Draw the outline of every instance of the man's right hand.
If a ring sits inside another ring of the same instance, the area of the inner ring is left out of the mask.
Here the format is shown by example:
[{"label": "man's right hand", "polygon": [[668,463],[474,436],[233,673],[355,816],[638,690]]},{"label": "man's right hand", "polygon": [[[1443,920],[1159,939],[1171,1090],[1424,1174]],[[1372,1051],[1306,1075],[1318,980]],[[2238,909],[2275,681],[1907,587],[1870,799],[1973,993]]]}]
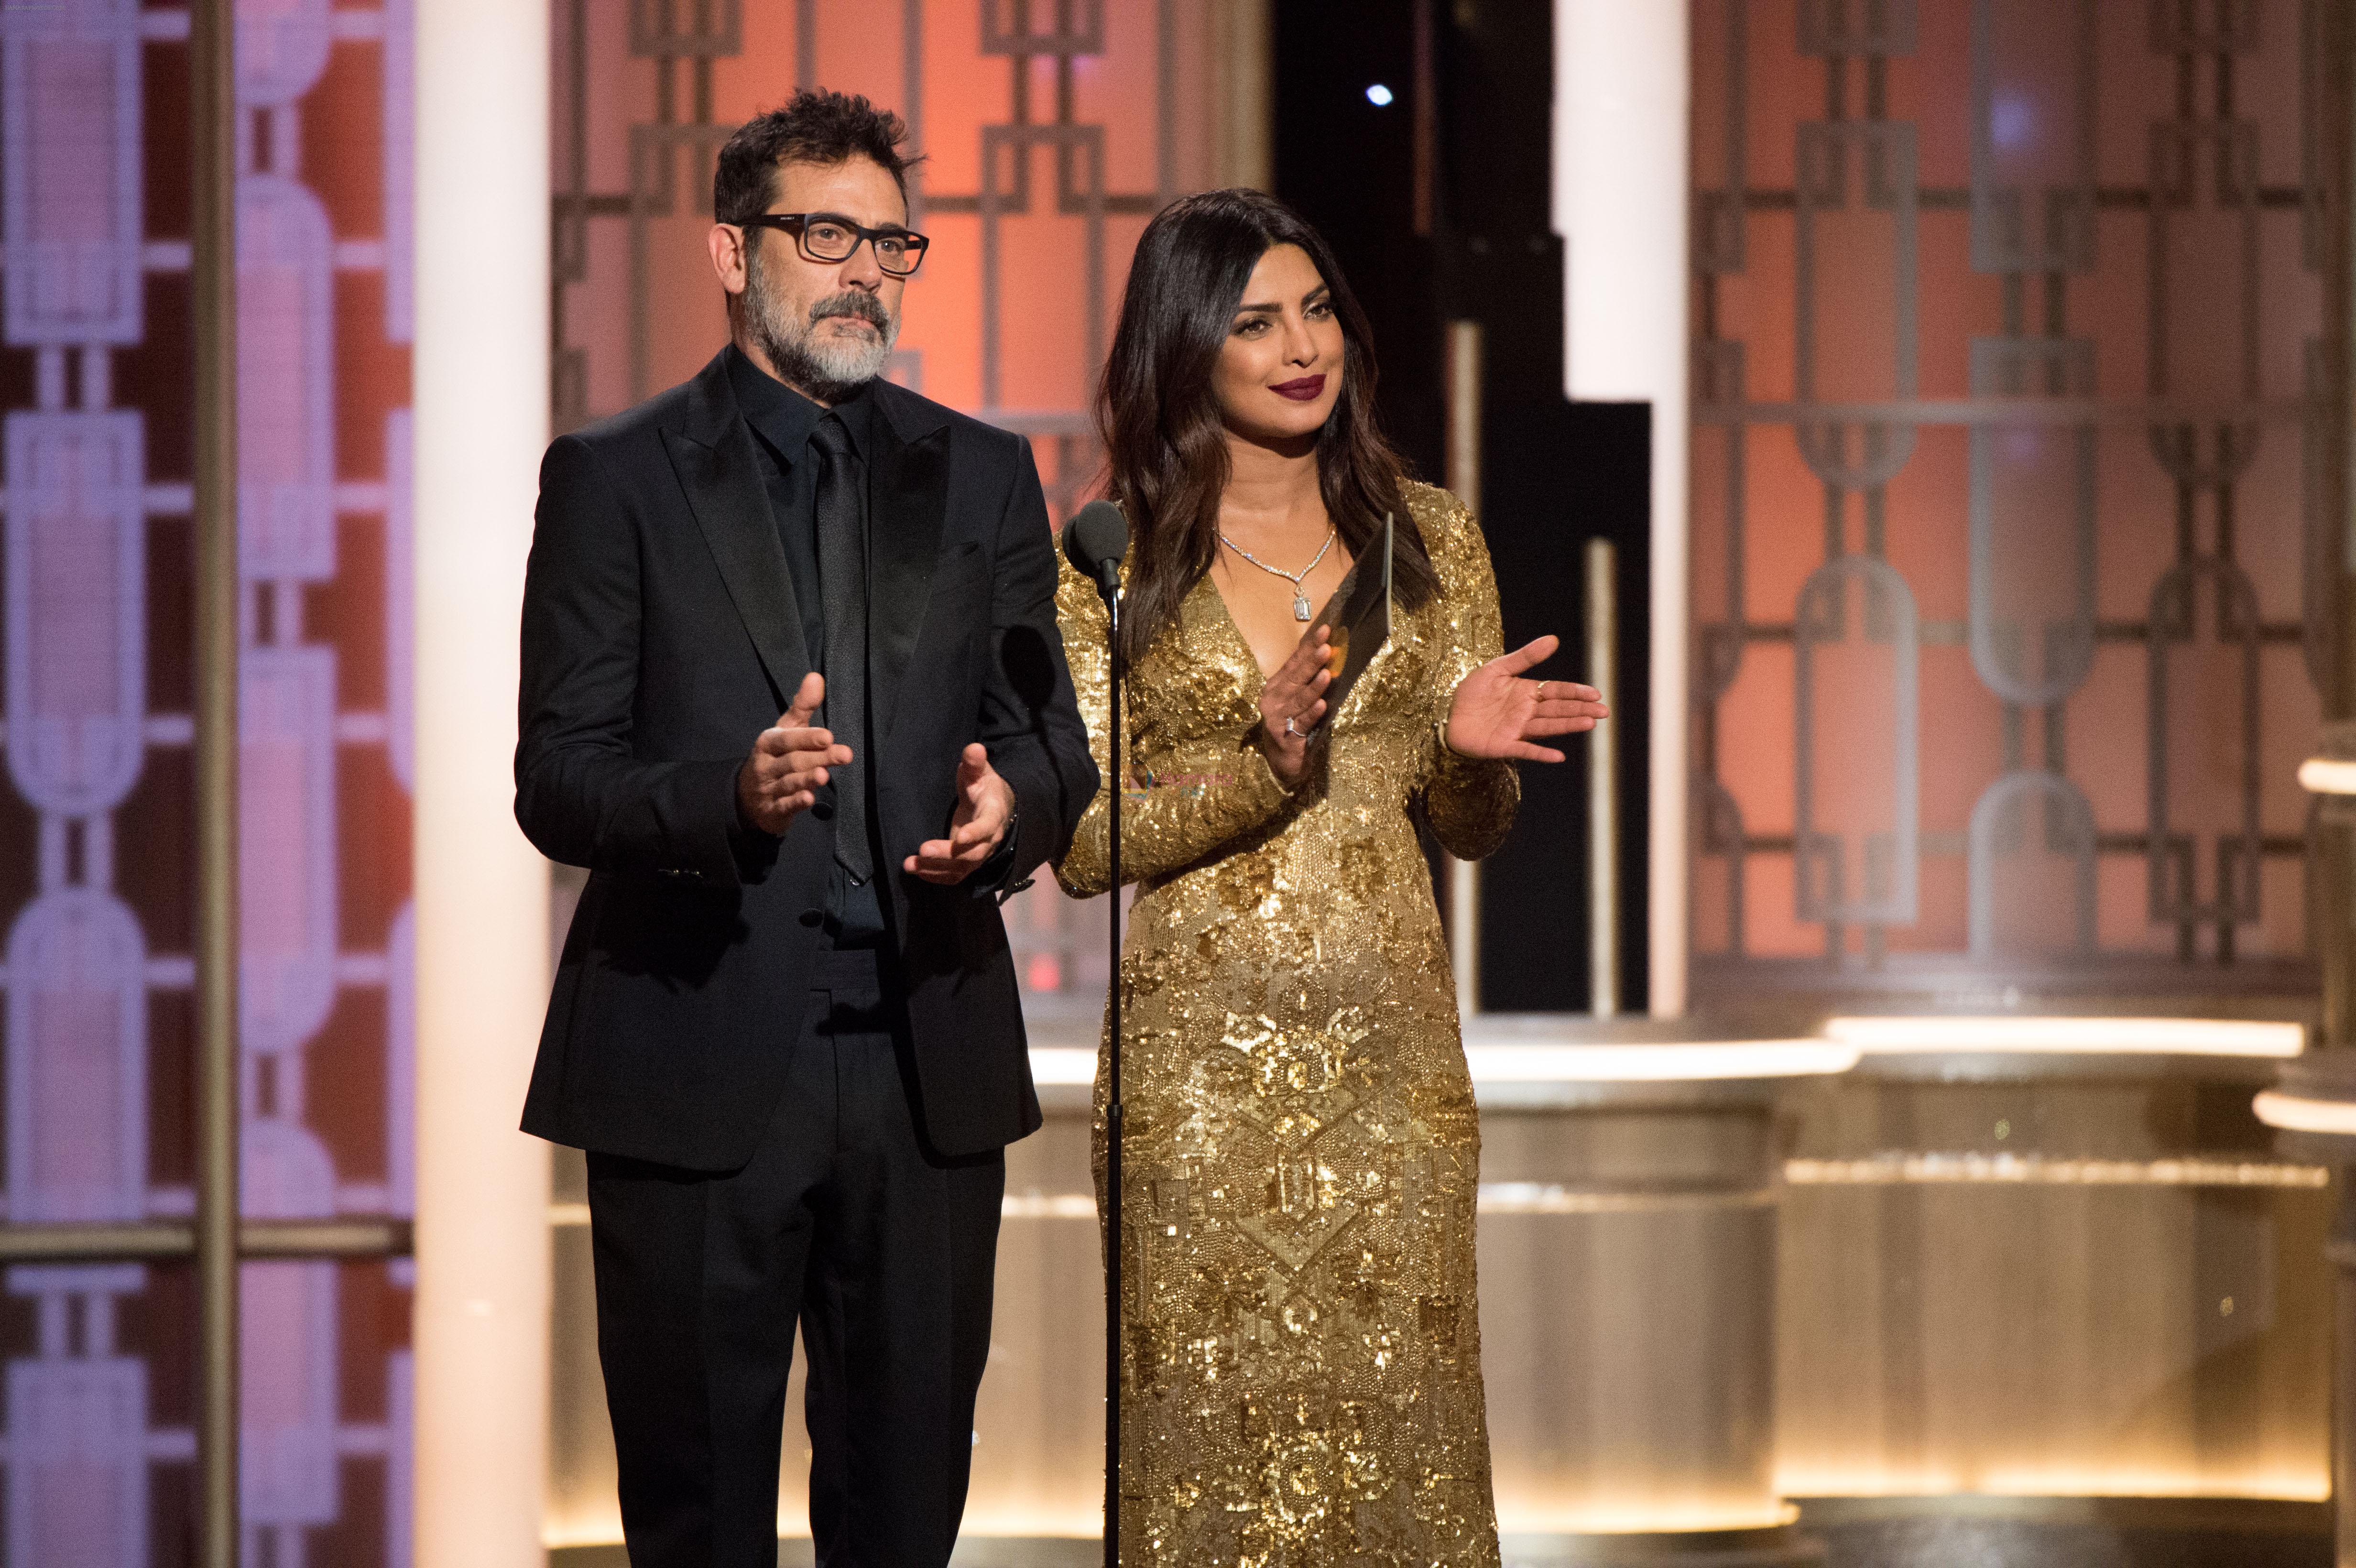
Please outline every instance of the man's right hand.
[{"label": "man's right hand", "polygon": [[836,744],[830,731],[809,723],[825,696],[823,677],[813,671],[805,677],[787,712],[757,738],[736,779],[739,814],[747,825],[774,836],[781,836],[795,816],[815,804],[815,791],[829,781],[829,768],[848,765],[854,758],[850,747]]}]

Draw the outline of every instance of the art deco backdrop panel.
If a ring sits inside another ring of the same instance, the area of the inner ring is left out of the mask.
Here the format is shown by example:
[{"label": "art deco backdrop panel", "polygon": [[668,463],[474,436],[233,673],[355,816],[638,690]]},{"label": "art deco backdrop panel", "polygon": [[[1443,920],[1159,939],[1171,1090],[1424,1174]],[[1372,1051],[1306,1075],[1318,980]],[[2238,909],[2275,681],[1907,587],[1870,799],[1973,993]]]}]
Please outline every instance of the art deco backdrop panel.
[{"label": "art deco backdrop panel", "polygon": [[[1158,0],[557,0],[554,72],[555,427],[574,429],[693,375],[727,339],[723,299],[704,249],[716,150],[737,125],[809,84],[862,93],[905,116],[924,160],[909,172],[910,222],[934,243],[905,297],[905,324],[888,374],[907,386],[1031,439],[1058,526],[1096,483],[1100,457],[1087,405],[1116,318],[1129,256],[1149,217],[1173,196],[1211,184],[1215,146],[1211,42],[1226,6]],[[1098,1530],[1101,1330],[1093,1200],[1085,1190],[1085,1125],[1064,1117],[1014,1151],[999,1266],[1002,1299],[1051,1304],[1048,1313],[1002,1314],[982,1395],[968,1529],[980,1534],[1087,1534]],[[584,1222],[574,1159],[559,1167],[558,1318],[551,1540],[617,1541],[610,1440],[594,1360]],[[1006,912],[1024,986],[1034,1007],[1095,1014],[1107,979],[1102,904],[1066,901],[1044,878]],[[780,1527],[805,1532],[806,1451],[797,1427],[787,1433]],[[1060,1365],[1088,1369],[1082,1384],[1055,1375]]]},{"label": "art deco backdrop panel", "polygon": [[1770,984],[1825,987],[2297,990],[2309,986],[2302,868],[2308,807],[2292,774],[2318,723],[2303,566],[2320,534],[2309,511],[2319,322],[2310,119],[2315,6],[2294,0],[1698,0],[1695,6],[1696,409],[1692,444],[1697,983],[1706,997]]},{"label": "art deco backdrop panel", "polygon": [[[5,987],[5,1218],[9,1224],[183,1217],[193,1211],[191,336],[187,8],[127,0],[65,0],[0,9],[0,649],[6,784],[0,792],[0,987]],[[409,1214],[408,432],[409,0],[244,0],[238,7],[241,998],[243,1211],[258,1219]],[[0,1560],[54,1568],[182,1563],[192,1551],[194,1279],[180,1264],[77,1264],[6,1270]],[[376,1567],[407,1563],[408,1263],[394,1259],[245,1265],[242,1487],[248,1563]]]}]

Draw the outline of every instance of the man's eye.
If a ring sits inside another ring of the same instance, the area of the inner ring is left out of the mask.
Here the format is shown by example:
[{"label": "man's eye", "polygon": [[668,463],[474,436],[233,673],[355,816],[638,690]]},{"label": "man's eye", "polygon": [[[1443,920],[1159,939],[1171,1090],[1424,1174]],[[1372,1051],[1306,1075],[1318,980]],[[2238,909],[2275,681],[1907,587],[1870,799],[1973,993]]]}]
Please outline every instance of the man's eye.
[{"label": "man's eye", "polygon": [[817,243],[830,246],[841,243],[847,236],[847,232],[840,227],[832,224],[819,224],[810,226],[807,231],[809,238]]},{"label": "man's eye", "polygon": [[875,243],[879,251],[886,257],[896,260],[903,256],[906,250],[905,240],[892,237],[884,237],[877,240]]}]

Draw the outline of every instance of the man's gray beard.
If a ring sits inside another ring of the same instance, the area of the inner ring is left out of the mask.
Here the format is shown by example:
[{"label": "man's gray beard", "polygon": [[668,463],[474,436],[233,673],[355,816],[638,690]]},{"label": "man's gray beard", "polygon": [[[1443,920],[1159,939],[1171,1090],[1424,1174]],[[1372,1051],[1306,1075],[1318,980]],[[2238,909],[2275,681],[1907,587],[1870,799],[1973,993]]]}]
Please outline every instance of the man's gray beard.
[{"label": "man's gray beard", "polygon": [[[780,379],[829,405],[845,400],[882,374],[896,338],[899,322],[875,297],[850,290],[825,298],[812,307],[808,319],[797,320],[777,306],[766,288],[756,251],[747,255],[747,284],[744,296],[747,328]],[[862,341],[819,331],[821,323],[838,315],[866,320],[878,333],[873,341]]]}]

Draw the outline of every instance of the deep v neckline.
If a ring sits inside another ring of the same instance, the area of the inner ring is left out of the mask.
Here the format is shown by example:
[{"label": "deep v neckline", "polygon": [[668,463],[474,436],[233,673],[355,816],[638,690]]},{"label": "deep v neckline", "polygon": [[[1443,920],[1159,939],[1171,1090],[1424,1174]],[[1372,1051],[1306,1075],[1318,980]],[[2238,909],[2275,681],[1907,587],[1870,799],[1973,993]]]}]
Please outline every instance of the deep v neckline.
[{"label": "deep v neckline", "polygon": [[1253,673],[1254,682],[1247,693],[1255,702],[1272,674],[1260,667],[1257,655],[1232,613],[1212,573],[1206,570],[1200,581],[1200,587],[1207,592],[1216,608],[1217,619],[1226,629],[1231,651],[1240,651],[1243,664]]},{"label": "deep v neckline", "polygon": [[[1274,672],[1261,667],[1256,651],[1236,620],[1212,571],[1205,570],[1198,585],[1209,593],[1217,607],[1219,620],[1226,627],[1230,645],[1242,653],[1244,662],[1255,674],[1257,680],[1250,693],[1256,702],[1258,692],[1264,689]],[[1354,558],[1344,569],[1344,583],[1347,582],[1349,573],[1355,566]],[[1292,649],[1289,647],[1279,659],[1279,668],[1290,656]],[[1310,621],[1301,623],[1304,632],[1318,623],[1313,615]],[[1297,638],[1292,647],[1299,646]],[[1329,605],[1333,595],[1328,595]]]}]

